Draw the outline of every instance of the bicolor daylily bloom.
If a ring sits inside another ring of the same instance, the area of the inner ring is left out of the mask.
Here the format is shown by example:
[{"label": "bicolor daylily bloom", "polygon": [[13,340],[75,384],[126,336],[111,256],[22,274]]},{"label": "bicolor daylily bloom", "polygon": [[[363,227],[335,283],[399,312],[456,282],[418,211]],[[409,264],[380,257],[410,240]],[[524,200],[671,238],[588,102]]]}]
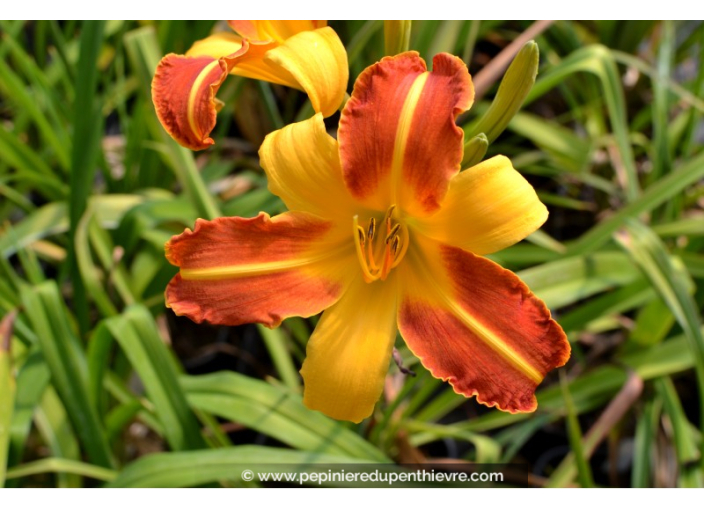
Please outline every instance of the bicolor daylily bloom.
[{"label": "bicolor daylily bloom", "polygon": [[237,32],[218,33],[195,43],[185,56],[173,54],[166,55],[158,65],[152,84],[152,97],[159,120],[170,135],[182,146],[195,150],[204,149],[215,143],[209,135],[215,126],[217,113],[223,104],[214,97],[228,75],[232,74],[253,78],[302,90],[308,94],[314,110],[327,117],[336,111],[344,99],[349,75],[346,51],[337,34],[322,21],[230,21],[229,26]]},{"label": "bicolor daylily bloom", "polygon": [[357,422],[370,415],[381,393],[398,330],[420,362],[436,377],[449,381],[456,392],[509,412],[524,412],[536,409],[535,389],[551,369],[564,365],[571,351],[564,333],[545,306],[516,275],[482,256],[512,245],[537,229],[549,214],[531,186],[501,155],[459,173],[463,152],[463,133],[454,120],[473,103],[473,86],[465,64],[449,54],[436,55],[431,73],[415,51],[385,58],[362,72],[342,113],[337,141],[326,132],[321,114],[268,135],[260,150],[261,163],[267,174],[271,191],[283,199],[290,211],[272,218],[263,213],[253,219],[229,218],[196,222],[195,229],[174,237],[166,245],[167,258],[181,269],[166,290],[167,305],[176,313],[200,321],[233,325],[256,321],[274,328],[288,315],[310,316],[326,308],[308,344],[303,370],[305,404],[332,417]]}]

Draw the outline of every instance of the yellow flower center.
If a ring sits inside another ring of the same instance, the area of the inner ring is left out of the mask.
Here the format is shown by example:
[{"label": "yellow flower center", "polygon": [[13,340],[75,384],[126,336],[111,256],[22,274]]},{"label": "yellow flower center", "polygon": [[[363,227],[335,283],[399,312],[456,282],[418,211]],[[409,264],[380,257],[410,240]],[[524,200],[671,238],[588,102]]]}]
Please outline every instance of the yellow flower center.
[{"label": "yellow flower center", "polygon": [[374,216],[370,218],[365,227],[361,226],[357,214],[353,218],[353,235],[358,259],[362,269],[364,278],[367,283],[380,279],[384,281],[388,276],[391,270],[401,262],[409,246],[409,234],[408,229],[403,222],[393,216],[395,205],[392,205],[379,223]]}]

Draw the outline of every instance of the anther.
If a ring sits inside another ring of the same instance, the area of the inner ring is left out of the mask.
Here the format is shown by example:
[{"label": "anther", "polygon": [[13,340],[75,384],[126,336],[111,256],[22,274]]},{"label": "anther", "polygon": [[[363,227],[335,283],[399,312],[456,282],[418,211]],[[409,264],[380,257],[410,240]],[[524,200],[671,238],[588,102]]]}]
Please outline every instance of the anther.
[{"label": "anther", "polygon": [[396,224],[391,230],[385,239],[385,243],[387,243],[388,244],[390,240],[394,237],[399,230],[400,228],[400,224]]},{"label": "anther", "polygon": [[364,280],[369,283],[379,278],[371,272],[364,253],[365,237],[364,229],[358,225],[358,216],[353,216],[353,233],[355,230],[358,237],[358,240],[355,245],[357,255],[363,274]]},{"label": "anther", "polygon": [[375,231],[375,222],[376,224],[375,218],[372,217],[369,222],[368,231],[367,237],[371,240],[373,240]]},{"label": "anther", "polygon": [[363,245],[365,242],[365,237],[363,229],[360,227],[358,227],[357,230],[360,242]]},{"label": "anther", "polygon": [[400,237],[398,235],[394,237],[391,247],[391,250],[394,256],[395,256],[398,250],[399,245],[400,241]]}]

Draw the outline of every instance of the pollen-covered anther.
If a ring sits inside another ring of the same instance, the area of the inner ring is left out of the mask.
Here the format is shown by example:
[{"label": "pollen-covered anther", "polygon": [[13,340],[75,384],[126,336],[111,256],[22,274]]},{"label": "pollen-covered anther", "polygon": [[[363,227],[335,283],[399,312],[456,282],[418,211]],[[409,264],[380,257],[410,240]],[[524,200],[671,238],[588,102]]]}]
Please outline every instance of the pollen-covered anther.
[{"label": "pollen-covered anther", "polygon": [[353,229],[357,255],[365,281],[369,283],[378,280],[385,281],[391,270],[401,262],[407,250],[409,243],[409,236],[407,227],[401,222],[392,217],[395,206],[391,206],[386,213],[380,224],[385,226],[386,231],[384,236],[378,235],[376,218],[372,217],[368,221],[366,230],[359,225],[359,216],[353,216]]}]

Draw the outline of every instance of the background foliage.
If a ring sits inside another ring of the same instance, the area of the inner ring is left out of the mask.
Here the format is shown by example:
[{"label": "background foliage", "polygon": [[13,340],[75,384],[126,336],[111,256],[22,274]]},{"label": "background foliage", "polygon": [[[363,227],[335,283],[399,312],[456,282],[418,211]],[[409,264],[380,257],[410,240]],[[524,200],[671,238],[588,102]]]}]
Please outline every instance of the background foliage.
[{"label": "background foliage", "polygon": [[[565,369],[550,375],[539,389],[537,413],[513,415],[484,408],[431,377],[399,341],[401,356],[418,377],[406,377],[391,366],[385,392],[373,416],[358,426],[336,422],[303,407],[298,372],[315,320],[289,319],[279,329],[199,327],[164,310],[163,289],[176,270],[164,260],[163,242],[201,217],[281,212],[284,204],[268,192],[255,152],[266,133],[311,115],[311,107],[302,93],[236,77],[228,80],[218,96],[227,104],[219,116],[214,149],[195,154],[176,145],[159,126],[150,100],[150,80],[157,62],[167,51],[181,53],[215,27],[215,22],[1,22],[0,28],[0,316],[5,316],[0,337],[0,486],[135,486],[252,485],[233,476],[252,462],[405,462],[444,458],[476,462],[525,462],[531,467],[531,484],[554,486],[699,486],[703,485],[704,344],[701,315],[704,300],[704,154],[701,149],[704,132],[704,25],[700,22],[555,22],[535,37],[540,49],[540,74],[523,107],[502,133],[493,133],[487,155],[506,154],[535,187],[552,214],[544,227],[526,241],[492,257],[517,273],[548,305],[573,342],[573,357]],[[440,50],[458,54],[476,74],[530,27],[530,22],[430,21],[413,23],[410,45],[428,60]],[[348,50],[352,77],[384,55],[383,21],[332,22]],[[461,121],[469,140],[495,94],[500,75],[479,77],[486,94]]]}]

